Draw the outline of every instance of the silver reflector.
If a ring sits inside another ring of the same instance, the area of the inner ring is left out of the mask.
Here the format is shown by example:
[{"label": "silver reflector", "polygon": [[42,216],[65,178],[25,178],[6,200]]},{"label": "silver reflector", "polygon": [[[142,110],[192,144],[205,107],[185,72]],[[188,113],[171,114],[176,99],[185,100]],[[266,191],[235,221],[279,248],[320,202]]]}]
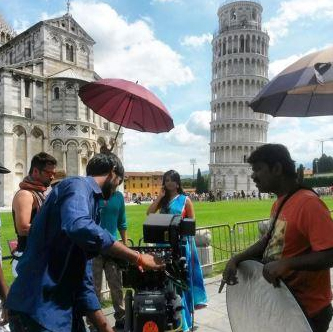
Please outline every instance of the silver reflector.
[{"label": "silver reflector", "polygon": [[249,260],[240,263],[237,273],[238,280],[238,284],[231,286],[227,286],[226,293],[227,307],[230,324],[233,332],[279,332],[283,331],[288,332],[311,332],[312,330],[303,312],[294,297],[284,283],[280,281],[280,287],[276,288],[266,281],[262,275],[263,265],[256,261]]}]

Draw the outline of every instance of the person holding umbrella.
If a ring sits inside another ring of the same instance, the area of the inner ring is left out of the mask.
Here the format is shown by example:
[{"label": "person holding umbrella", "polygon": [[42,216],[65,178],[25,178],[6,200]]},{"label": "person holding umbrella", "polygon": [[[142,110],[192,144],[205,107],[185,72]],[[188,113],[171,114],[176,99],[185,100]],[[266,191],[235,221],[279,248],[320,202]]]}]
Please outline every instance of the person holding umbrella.
[{"label": "person holding umbrella", "polygon": [[18,276],[13,283],[7,298],[6,305],[9,311],[9,324],[12,332],[26,331],[31,332],[78,332],[85,331],[82,316],[86,315],[99,331],[106,332],[114,332],[102,312],[101,307],[94,290],[92,275],[92,258],[100,254],[112,256],[126,260],[142,269],[164,269],[164,263],[156,257],[131,250],[119,242],[106,230],[100,227],[99,200],[103,198],[108,200],[114,187],[119,181],[119,171],[123,165],[117,155],[111,154],[96,154],[88,163],[86,170],[87,176],[83,177],[77,176],[64,179],[51,191],[39,212],[36,216],[30,230],[26,249],[18,264]]},{"label": "person holding umbrella", "polygon": [[[275,287],[279,286],[279,279],[284,281],[302,307],[311,327],[314,332],[327,332],[333,313],[331,302],[332,296],[329,270],[333,265],[333,223],[330,212],[326,206],[312,190],[301,187],[297,181],[297,174],[295,170],[295,164],[285,146],[278,144],[265,144],[254,150],[248,159],[253,171],[252,178],[260,192],[272,192],[278,197],[271,210],[271,220],[269,232],[256,243],[243,252],[231,258],[224,269],[221,288],[224,282],[231,286],[237,283],[237,267],[240,262],[251,259],[256,260],[261,260],[264,265],[263,272],[264,278]],[[267,313],[268,318],[275,313]]]}]

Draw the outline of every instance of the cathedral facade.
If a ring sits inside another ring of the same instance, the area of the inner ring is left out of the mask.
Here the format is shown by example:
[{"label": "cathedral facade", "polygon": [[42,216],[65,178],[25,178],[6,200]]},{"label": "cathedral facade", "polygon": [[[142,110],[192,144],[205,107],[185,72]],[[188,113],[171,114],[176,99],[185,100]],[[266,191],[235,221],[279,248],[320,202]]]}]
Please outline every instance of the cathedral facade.
[{"label": "cathedral facade", "polygon": [[[78,95],[78,90],[83,84],[100,79],[94,71],[94,56],[93,49],[94,41],[68,13],[64,16],[39,22],[20,34],[14,36],[13,32],[2,19],[0,23],[0,163],[12,171],[6,176],[1,175],[0,198],[0,206],[10,206],[13,195],[18,188],[19,183],[28,172],[32,156],[39,152],[44,151],[54,156],[58,160],[58,169],[64,169],[68,176],[75,175],[83,175],[88,161],[95,153],[99,152],[101,146],[110,146],[115,136],[118,126],[97,115],[82,103]],[[114,151],[122,160],[122,132],[118,138]]]},{"label": "cathedral facade", "polygon": [[268,58],[269,36],[261,27],[262,6],[257,1],[227,1],[225,5],[221,6],[218,11],[219,23],[219,28],[212,41],[213,53],[211,90],[212,88],[211,114],[210,162],[209,166],[211,178],[211,190],[216,193],[230,193],[243,190],[248,194],[257,189],[251,178],[251,170],[247,160],[251,152],[259,146],[267,141],[268,116],[260,113],[254,113],[248,104],[253,98],[268,81]]}]

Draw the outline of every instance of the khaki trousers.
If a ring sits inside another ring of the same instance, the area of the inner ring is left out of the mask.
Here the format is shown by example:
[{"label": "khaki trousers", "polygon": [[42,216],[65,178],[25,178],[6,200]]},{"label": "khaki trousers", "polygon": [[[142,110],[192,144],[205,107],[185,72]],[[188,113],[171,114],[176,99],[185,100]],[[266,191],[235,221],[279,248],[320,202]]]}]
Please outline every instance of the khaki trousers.
[{"label": "khaki trousers", "polygon": [[106,278],[110,291],[113,307],[115,311],[114,317],[116,321],[124,318],[125,314],[124,304],[124,300],[122,288],[122,280],[121,273],[117,265],[111,258],[100,255],[93,259],[93,275],[94,281],[95,291],[99,300],[101,300],[102,276],[104,270]]}]

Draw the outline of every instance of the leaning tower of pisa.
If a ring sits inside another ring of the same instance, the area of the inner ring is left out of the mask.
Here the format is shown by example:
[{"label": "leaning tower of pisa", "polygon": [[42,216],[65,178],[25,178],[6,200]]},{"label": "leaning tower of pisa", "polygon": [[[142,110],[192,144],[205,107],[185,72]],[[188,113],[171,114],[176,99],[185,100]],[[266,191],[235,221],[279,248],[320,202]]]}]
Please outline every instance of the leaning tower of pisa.
[{"label": "leaning tower of pisa", "polygon": [[262,6],[254,1],[228,1],[218,9],[219,27],[212,41],[213,54],[211,87],[212,91],[211,114],[210,164],[211,188],[213,192],[229,193],[242,190],[247,194],[257,189],[251,179],[251,170],[249,165],[246,161],[250,153],[257,147],[266,142],[267,137],[268,123],[267,115],[259,113],[254,113],[248,105],[251,100],[268,81],[268,54],[269,36],[261,27]]}]

